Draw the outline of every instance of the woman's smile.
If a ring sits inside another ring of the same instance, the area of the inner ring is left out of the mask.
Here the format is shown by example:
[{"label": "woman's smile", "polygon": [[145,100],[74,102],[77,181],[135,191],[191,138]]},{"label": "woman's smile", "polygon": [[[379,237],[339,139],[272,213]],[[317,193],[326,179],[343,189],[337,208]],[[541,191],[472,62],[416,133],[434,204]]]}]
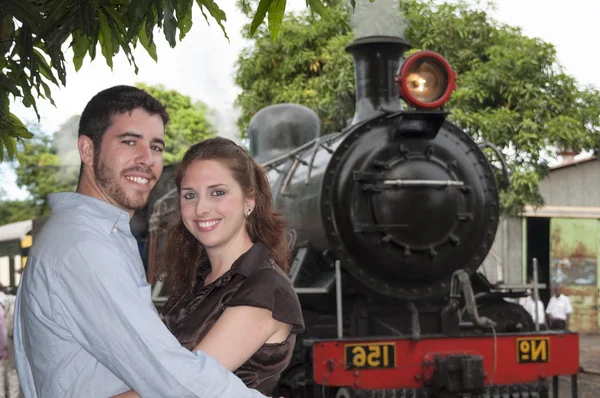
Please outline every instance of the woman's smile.
[{"label": "woman's smile", "polygon": [[199,231],[204,232],[209,232],[213,230],[217,227],[221,220],[222,219],[212,219],[214,220],[210,220],[202,221],[200,220],[196,221],[196,226]]}]

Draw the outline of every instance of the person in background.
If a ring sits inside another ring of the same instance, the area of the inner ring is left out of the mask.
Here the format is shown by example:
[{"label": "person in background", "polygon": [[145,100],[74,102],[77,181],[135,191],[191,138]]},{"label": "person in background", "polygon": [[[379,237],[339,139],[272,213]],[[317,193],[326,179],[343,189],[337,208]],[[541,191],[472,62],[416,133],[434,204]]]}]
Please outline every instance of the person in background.
[{"label": "person in background", "polygon": [[569,297],[563,294],[562,291],[561,286],[553,286],[552,290],[553,294],[548,304],[546,311],[548,318],[549,328],[553,330],[568,330],[569,326],[569,321],[570,315],[574,312]]},{"label": "person in background", "polygon": [[1,391],[6,393],[6,398],[17,398],[22,397],[19,381],[16,368],[14,344],[14,315],[15,301],[16,297],[14,293],[14,288],[8,288],[1,292],[0,290],[0,305],[4,310],[4,319],[6,330],[6,363],[3,367],[1,377],[5,384],[5,388]]},{"label": "person in background", "polygon": [[5,294],[4,287],[0,284],[0,398],[4,398],[7,397],[7,381],[6,376],[9,368],[8,359],[8,351],[7,342],[8,336],[6,324],[8,301],[8,295]]},{"label": "person in background", "polygon": [[532,289],[528,289],[529,295],[525,297],[521,304],[526,311],[530,314],[534,322],[538,322],[540,330],[546,330],[545,307],[542,301],[537,297],[537,320],[536,317],[536,301],[534,297],[535,293]]}]

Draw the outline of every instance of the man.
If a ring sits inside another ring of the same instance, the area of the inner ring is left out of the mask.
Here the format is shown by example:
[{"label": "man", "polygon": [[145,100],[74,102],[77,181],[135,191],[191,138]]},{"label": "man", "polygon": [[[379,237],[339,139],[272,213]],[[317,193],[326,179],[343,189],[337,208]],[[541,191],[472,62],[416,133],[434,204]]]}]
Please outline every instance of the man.
[{"label": "man", "polygon": [[[536,322],[536,301],[534,297],[534,291],[530,291],[529,296],[525,297],[521,304],[526,311],[530,314],[534,322]],[[537,321],[539,325],[539,330],[546,330],[544,304],[538,297],[537,302]]]},{"label": "man", "polygon": [[555,286],[553,289],[553,295],[550,300],[546,311],[549,319],[549,328],[553,330],[567,330],[569,326],[569,316],[573,313],[573,309],[570,300],[566,295],[562,294],[562,290],[560,286]]},{"label": "man", "polygon": [[212,358],[201,352],[194,353],[183,348],[162,323],[151,301],[150,286],[147,282],[135,238],[131,234],[129,222],[134,211],[145,206],[151,190],[157,182],[163,170],[164,130],[169,118],[163,106],[147,93],[134,87],[116,86],[98,93],[86,106],[80,120],[78,146],[82,164],[76,193],[56,193],[49,198],[52,213],[31,248],[17,295],[15,311],[15,340],[17,371],[25,397],[109,397],[131,389],[143,397],[264,397],[256,391],[247,389],[241,381]]}]

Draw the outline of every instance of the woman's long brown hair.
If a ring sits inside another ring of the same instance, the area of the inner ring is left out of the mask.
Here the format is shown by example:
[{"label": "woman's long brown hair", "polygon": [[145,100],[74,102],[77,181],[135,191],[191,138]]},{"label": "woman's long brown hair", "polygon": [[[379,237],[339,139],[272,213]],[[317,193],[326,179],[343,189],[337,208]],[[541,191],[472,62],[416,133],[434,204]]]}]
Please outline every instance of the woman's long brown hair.
[{"label": "woman's long brown hair", "polygon": [[[271,257],[286,274],[289,268],[290,252],[285,235],[285,222],[283,216],[274,209],[269,180],[265,169],[250,156],[247,151],[230,140],[220,137],[215,137],[196,144],[189,148],[176,172],[176,184],[179,195],[181,188],[181,182],[188,168],[193,162],[203,160],[216,160],[226,166],[241,187],[245,197],[255,198],[255,206],[251,214],[246,220],[247,232],[253,242],[263,241],[271,251]],[[171,299],[180,297],[191,291],[195,286],[197,272],[210,266],[204,247],[187,229],[183,223],[180,213],[179,198],[178,194],[177,203],[178,212],[163,241],[158,259],[157,268],[158,277],[171,289]]]}]

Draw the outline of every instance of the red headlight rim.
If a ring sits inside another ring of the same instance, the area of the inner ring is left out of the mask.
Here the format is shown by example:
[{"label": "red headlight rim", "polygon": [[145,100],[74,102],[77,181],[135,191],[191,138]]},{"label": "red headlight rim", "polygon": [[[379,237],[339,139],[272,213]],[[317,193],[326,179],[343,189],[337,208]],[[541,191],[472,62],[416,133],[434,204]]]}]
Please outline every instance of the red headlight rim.
[{"label": "red headlight rim", "polygon": [[[455,73],[451,68],[448,62],[439,54],[435,52],[427,50],[424,50],[413,54],[406,58],[401,67],[398,73],[397,79],[400,94],[405,101],[416,108],[433,109],[438,108],[445,104],[448,100],[456,87],[455,79],[456,77]],[[424,58],[428,58],[433,59],[443,66],[448,76],[448,83],[444,92],[440,98],[433,102],[423,102],[413,97],[408,89],[406,82],[406,74],[415,62]]]}]

